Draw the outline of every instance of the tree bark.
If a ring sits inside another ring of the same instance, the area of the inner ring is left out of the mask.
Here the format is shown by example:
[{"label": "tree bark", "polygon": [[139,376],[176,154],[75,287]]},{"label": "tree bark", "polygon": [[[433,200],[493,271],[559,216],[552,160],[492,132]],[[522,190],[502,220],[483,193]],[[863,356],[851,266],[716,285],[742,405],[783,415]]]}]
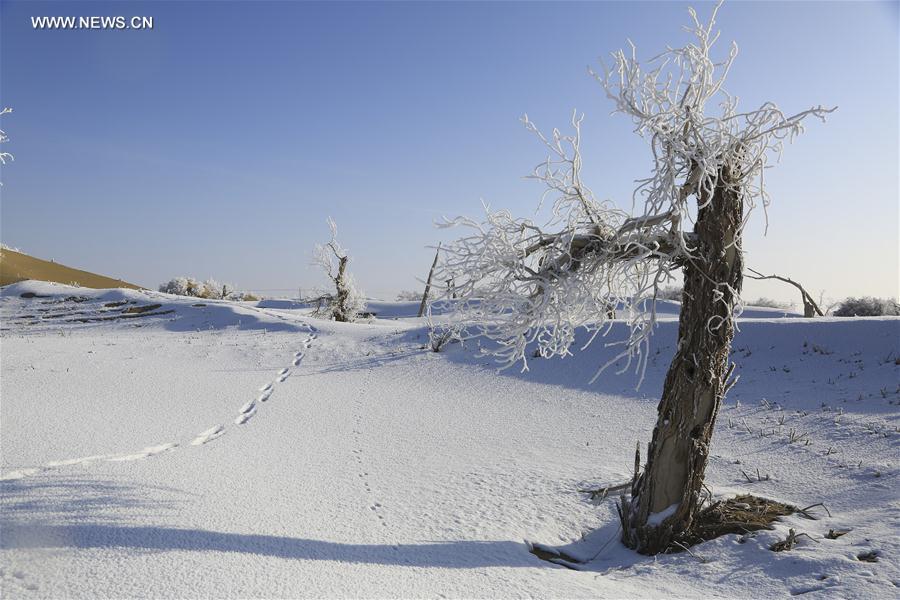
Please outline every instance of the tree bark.
[{"label": "tree bark", "polygon": [[428,275],[422,299],[417,317],[423,317],[430,293],[432,280],[435,268],[438,262],[441,245],[439,242],[436,252],[434,260]]},{"label": "tree bark", "polygon": [[334,281],[336,286],[336,294],[333,314],[335,321],[344,322],[352,321],[354,315],[350,315],[347,305],[350,294],[350,289],[346,279],[346,268],[350,258],[347,256],[338,256],[338,271]]},{"label": "tree bark", "polygon": [[648,450],[648,460],[643,473],[634,480],[630,499],[623,499],[620,509],[624,544],[644,554],[655,554],[666,550],[682,534],[690,530],[700,505],[700,494],[717,412],[727,390],[729,353],[734,333],[733,306],[741,288],[743,264],[741,245],[742,200],[738,191],[726,185],[733,175],[727,167],[719,173],[719,183],[712,193],[700,193],[698,215],[694,230],[697,245],[694,257],[685,263],[685,282],[679,322],[678,348],[668,371],[658,411],[658,419]]}]

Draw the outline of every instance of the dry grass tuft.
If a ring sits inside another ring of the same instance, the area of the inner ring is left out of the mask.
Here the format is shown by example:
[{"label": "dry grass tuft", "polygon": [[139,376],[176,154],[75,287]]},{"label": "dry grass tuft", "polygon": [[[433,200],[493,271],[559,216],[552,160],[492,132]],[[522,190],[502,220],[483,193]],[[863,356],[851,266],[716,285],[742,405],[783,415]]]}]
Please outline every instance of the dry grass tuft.
[{"label": "dry grass tuft", "polygon": [[691,530],[680,538],[677,543],[670,546],[667,552],[673,553],[682,551],[688,547],[729,534],[744,534],[760,530],[773,528],[772,524],[780,517],[798,512],[797,507],[775,501],[747,494],[728,499],[714,502],[701,511]]}]

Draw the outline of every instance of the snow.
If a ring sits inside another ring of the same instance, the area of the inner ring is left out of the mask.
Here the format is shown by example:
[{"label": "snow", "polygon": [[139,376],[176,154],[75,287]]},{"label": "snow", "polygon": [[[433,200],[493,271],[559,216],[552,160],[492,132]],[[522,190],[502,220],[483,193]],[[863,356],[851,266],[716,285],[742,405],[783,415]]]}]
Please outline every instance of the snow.
[{"label": "snow", "polygon": [[647,519],[647,523],[651,525],[658,525],[664,521],[667,518],[674,514],[678,507],[680,503],[674,503],[663,510],[657,513],[651,513]]},{"label": "snow", "polygon": [[[653,428],[660,389],[676,340],[675,303],[653,336],[646,381],[637,392],[633,374],[587,381],[613,351],[598,344],[563,360],[531,359],[529,372],[498,371],[473,345],[449,344],[441,354],[429,351],[425,324],[408,303],[381,303],[384,316],[350,325],[312,318],[303,306],[232,303],[129,290],[92,290],[27,281],[2,289],[2,374],[0,392],[0,591],[4,597],[617,597],[630,596],[807,597],[894,598],[900,585],[898,471],[900,318],[781,318],[777,311],[744,312],[733,350],[741,379],[720,410],[706,482],[717,496],[749,492],[804,507],[821,502],[814,521],[795,515],[752,537],[727,536],[691,548],[692,552],[649,558],[633,554],[619,545],[614,497],[594,506],[577,489],[630,479],[635,441],[646,443]],[[147,317],[80,322],[72,319],[114,315],[107,303],[161,304]],[[574,570],[540,560],[528,551],[532,542],[590,561]],[[810,534],[790,552],[772,553],[768,546],[785,538],[789,528]],[[851,529],[837,540],[822,539],[829,529]],[[876,550],[877,563],[856,558]]]}]

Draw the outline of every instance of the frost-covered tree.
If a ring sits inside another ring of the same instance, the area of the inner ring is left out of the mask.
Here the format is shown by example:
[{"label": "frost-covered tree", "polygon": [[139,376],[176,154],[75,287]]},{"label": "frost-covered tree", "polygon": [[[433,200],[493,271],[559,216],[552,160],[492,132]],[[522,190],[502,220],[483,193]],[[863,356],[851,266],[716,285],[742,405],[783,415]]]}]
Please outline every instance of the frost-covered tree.
[{"label": "frost-covered tree", "polygon": [[[13,155],[8,152],[0,151],[0,166],[5,165],[14,159]],[[9,141],[9,137],[4,130],[0,129],[0,145]],[[2,116],[13,112],[12,109],[7,107],[0,110],[0,116]],[[2,185],[1,181],[0,185]]]},{"label": "frost-covered tree", "polygon": [[201,282],[194,278],[182,276],[174,278],[167,282],[160,285],[158,290],[161,292],[179,295],[209,299],[221,299],[226,297],[228,288],[233,290],[233,286],[226,284],[222,284],[211,278]]},{"label": "frost-covered tree", "polygon": [[742,281],[742,232],[751,208],[769,203],[762,176],[770,160],[781,153],[782,143],[800,133],[807,117],[823,119],[830,110],[818,106],[788,117],[772,101],[748,112],[738,112],[737,100],[722,88],[738,49],[734,43],[720,61],[711,56],[719,34],[714,29],[717,6],[706,24],[690,9],[692,42],[680,48],[671,47],[642,65],[634,47],[612,54],[612,63],[594,74],[617,111],[631,118],[637,134],[649,144],[652,160],[651,175],[637,183],[630,213],[597,199],[583,181],[580,148],[580,116],[572,115],[573,133],[544,135],[526,116],[524,125],[538,136],[550,155],[531,175],[544,186],[543,199],[552,199],[552,214],[546,226],[487,208],[485,220],[458,218],[444,224],[467,228],[469,233],[443,251],[438,280],[453,279],[462,321],[471,324],[467,333],[498,341],[491,352],[507,367],[520,362],[526,369],[529,344],[543,357],[569,355],[577,327],[587,327],[592,339],[611,330],[609,306],[618,306],[629,333],[615,357],[596,372],[617,364],[619,373],[633,367],[642,380],[648,357],[647,349],[656,318],[654,300],[675,269],[683,269],[684,281],[677,350],[667,373],[645,468],[634,480],[620,507],[623,543],[645,554],[663,551],[689,531],[700,506],[700,495],[716,414],[731,382],[729,356]]},{"label": "frost-covered tree", "polygon": [[331,300],[330,313],[334,320],[344,322],[354,322],[365,308],[365,297],[357,287],[352,276],[347,269],[350,259],[349,253],[342,247],[336,239],[336,224],[329,216],[328,223],[331,233],[331,238],[329,242],[323,245],[317,245],[314,254],[314,264],[320,266],[335,286],[335,295]]},{"label": "frost-covered tree", "polygon": [[159,290],[160,292],[186,296],[197,296],[201,284],[192,278],[182,276],[174,278],[167,282],[160,285]]},{"label": "frost-covered tree", "polygon": [[223,298],[223,292],[226,286],[211,278],[203,282],[200,289],[200,297],[208,299],[219,299]]}]

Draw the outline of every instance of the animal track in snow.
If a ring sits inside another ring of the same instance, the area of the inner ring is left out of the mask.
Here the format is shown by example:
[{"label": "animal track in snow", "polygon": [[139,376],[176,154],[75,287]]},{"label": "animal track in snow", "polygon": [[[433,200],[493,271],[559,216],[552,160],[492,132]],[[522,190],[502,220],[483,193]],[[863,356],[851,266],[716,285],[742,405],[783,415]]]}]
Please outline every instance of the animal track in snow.
[{"label": "animal track in snow", "polygon": [[147,458],[173,449],[177,447],[178,443],[168,443],[160,445],[148,447],[137,453],[117,456],[107,459],[112,462],[132,461]]},{"label": "animal track in snow", "polygon": [[116,455],[108,454],[102,455],[95,455],[79,458],[55,461],[51,461],[44,466],[51,468],[83,464],[87,464],[95,461],[112,459]]},{"label": "animal track in snow", "polygon": [[354,416],[355,426],[352,430],[353,438],[355,447],[351,451],[353,456],[359,468],[358,476],[362,481],[365,493],[372,501],[369,508],[374,514],[382,525],[386,527],[387,523],[382,514],[382,506],[380,502],[374,501],[375,494],[369,482],[369,472],[364,469],[363,456],[364,452],[361,446],[362,426],[362,402],[358,397],[355,402],[357,409]]},{"label": "animal track in snow", "polygon": [[286,375],[289,371],[290,370],[286,367],[284,368],[282,368],[278,373],[279,377],[280,376]]},{"label": "animal track in snow", "polygon": [[191,445],[199,446],[207,443],[219,437],[224,434],[225,426],[220,424],[209,429],[199,434],[191,443]]},{"label": "animal track in snow", "polygon": [[293,366],[295,366],[295,367],[300,365],[303,359],[303,354],[301,353],[293,359]]},{"label": "animal track in snow", "polygon": [[273,385],[272,383],[268,383],[263,386],[260,387],[258,391],[263,392],[267,392],[273,389]]},{"label": "animal track in snow", "polygon": [[257,399],[258,402],[266,402],[269,398],[271,396],[272,392],[271,388],[267,391],[266,391],[259,395]]},{"label": "animal track in snow", "polygon": [[257,412],[255,403],[250,403],[252,404],[252,408],[246,412],[242,412],[234,421],[235,424],[240,425],[244,424],[252,418]]},{"label": "animal track in snow", "polygon": [[289,376],[290,375],[290,371],[288,369],[284,369],[285,373],[281,374],[276,380],[279,384],[280,383],[284,382]]},{"label": "animal track in snow", "polygon": [[5,569],[0,568],[0,581],[2,581],[0,588],[6,591],[8,596],[12,596],[10,586],[23,588],[29,591],[37,591],[39,587],[35,584],[27,581],[27,576],[22,570],[14,570],[10,573]]}]

